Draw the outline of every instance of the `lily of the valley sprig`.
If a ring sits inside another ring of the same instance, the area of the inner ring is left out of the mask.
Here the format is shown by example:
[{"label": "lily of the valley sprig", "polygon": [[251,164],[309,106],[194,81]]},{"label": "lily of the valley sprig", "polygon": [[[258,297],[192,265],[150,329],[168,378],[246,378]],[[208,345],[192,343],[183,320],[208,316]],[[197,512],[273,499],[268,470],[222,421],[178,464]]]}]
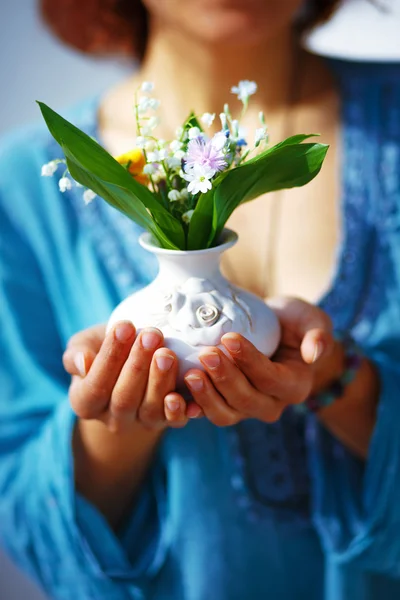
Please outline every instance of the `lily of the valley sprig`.
[{"label": "lily of the valley sprig", "polygon": [[192,112],[183,125],[177,128],[174,139],[168,141],[158,138],[155,133],[159,123],[157,112],[160,103],[153,95],[153,83],[144,82],[135,94],[134,115],[137,136],[135,148],[114,158],[95,141],[44,104],[39,103],[44,118],[50,131],[64,151],[65,158],[54,160],[42,167],[42,176],[53,176],[62,164],[64,170],[59,181],[60,192],[68,192],[75,185],[83,188],[83,201],[89,203],[99,196],[152,233],[162,247],[176,249],[202,249],[218,243],[218,237],[230,215],[238,205],[271,191],[304,185],[316,176],[322,165],[328,147],[323,144],[302,142],[313,135],[295,135],[272,147],[268,147],[268,136],[264,114],[259,112],[259,124],[252,136],[251,146],[240,123],[249,105],[249,99],[257,90],[256,82],[242,81],[231,90],[242,104],[240,119],[234,119],[227,103],[219,115],[208,113],[199,116]]}]

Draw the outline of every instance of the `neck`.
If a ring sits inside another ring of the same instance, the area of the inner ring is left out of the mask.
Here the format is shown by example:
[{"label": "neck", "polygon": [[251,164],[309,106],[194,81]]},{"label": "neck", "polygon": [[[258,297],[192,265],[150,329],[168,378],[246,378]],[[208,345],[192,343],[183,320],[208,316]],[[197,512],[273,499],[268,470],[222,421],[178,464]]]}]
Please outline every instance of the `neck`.
[{"label": "neck", "polygon": [[[278,31],[268,39],[250,46],[230,46],[206,43],[153,23],[151,29],[147,53],[140,75],[142,80],[148,80],[156,82],[157,89],[162,90],[162,101],[170,123],[179,123],[195,108],[197,114],[208,112],[219,114],[222,110],[224,103],[229,100],[231,87],[241,80],[246,79],[256,81],[259,87],[257,94],[252,101],[252,110],[274,111],[287,102],[289,83],[291,78],[293,55],[293,35],[290,27]],[[240,110],[239,102],[232,101],[233,113]],[[186,56],[190,56],[190,61],[181,59]]]}]

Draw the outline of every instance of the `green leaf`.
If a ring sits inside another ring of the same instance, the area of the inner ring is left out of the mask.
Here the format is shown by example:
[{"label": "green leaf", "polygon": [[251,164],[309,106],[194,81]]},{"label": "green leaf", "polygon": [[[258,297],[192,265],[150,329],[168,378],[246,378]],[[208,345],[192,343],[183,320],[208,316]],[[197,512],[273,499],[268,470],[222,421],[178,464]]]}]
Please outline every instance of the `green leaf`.
[{"label": "green leaf", "polygon": [[[214,191],[214,210],[212,231],[209,241],[210,246],[218,236],[232,213],[240,204],[272,191],[303,186],[312,180],[320,170],[328,149],[328,145],[313,143],[304,144],[296,142],[292,143],[293,137],[267,150],[251,160],[230,171]],[[300,141],[303,136],[296,136]]]},{"label": "green leaf", "polygon": [[135,202],[135,198],[130,192],[112,184],[105,182],[101,182],[98,178],[94,178],[91,174],[84,170],[67,157],[67,165],[71,175],[74,179],[83,185],[91,189],[105,200],[112,206],[133,220],[140,226],[149,231],[158,241],[162,247],[170,249],[180,249],[168,239],[163,231],[157,224],[150,214],[142,204]]},{"label": "green leaf", "polygon": [[[44,104],[38,101],[42,113],[50,132],[62,148],[68,161],[71,174],[80,183],[87,186],[100,195],[110,204],[153,233],[155,229],[151,224],[150,220],[154,221],[159,233],[157,237],[161,243],[160,232],[162,232],[163,246],[185,249],[185,235],[182,225],[159,201],[146,187],[136,182],[128,172],[105,150],[95,141]],[[90,185],[83,180],[84,173],[90,177]],[[74,165],[76,169],[73,174]],[[98,187],[94,187],[96,182]]]},{"label": "green leaf", "polygon": [[188,250],[194,250],[207,248],[211,236],[214,210],[214,191],[226,176],[228,175],[229,171],[226,171],[219,174],[217,178],[213,182],[213,188],[204,194],[200,194],[191,219],[190,221],[188,235]]},{"label": "green leaf", "polygon": [[212,220],[214,204],[214,189],[210,189],[206,194],[201,194],[198,200],[189,224],[188,238],[187,245],[188,250],[196,250],[206,248],[208,240],[210,236],[212,225]]}]

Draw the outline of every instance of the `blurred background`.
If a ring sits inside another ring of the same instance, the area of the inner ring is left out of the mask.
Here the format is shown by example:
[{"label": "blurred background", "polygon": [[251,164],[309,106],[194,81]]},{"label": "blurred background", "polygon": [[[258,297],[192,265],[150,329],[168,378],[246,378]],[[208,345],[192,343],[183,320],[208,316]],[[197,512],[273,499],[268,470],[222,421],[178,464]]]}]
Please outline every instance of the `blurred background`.
[{"label": "blurred background", "polygon": [[39,118],[39,110],[34,100],[39,99],[56,108],[60,108],[70,105],[86,96],[93,95],[107,88],[132,70],[132,65],[121,61],[89,58],[61,45],[57,41],[40,21],[37,8],[37,0],[0,0],[0,61],[1,93],[0,134],[14,128]]},{"label": "blurred background", "polygon": [[[58,110],[86,97],[101,92],[131,72],[132,64],[120,61],[88,58],[62,46],[55,40],[40,21],[37,9],[37,0],[0,0],[0,68],[1,92],[0,135],[39,118],[39,111],[34,101],[39,98]],[[307,46],[318,53],[353,60],[400,61],[400,0],[343,0],[343,4],[336,15],[327,25],[319,27],[307,40]],[[0,600],[46,600],[36,587],[17,571],[0,550]]]}]

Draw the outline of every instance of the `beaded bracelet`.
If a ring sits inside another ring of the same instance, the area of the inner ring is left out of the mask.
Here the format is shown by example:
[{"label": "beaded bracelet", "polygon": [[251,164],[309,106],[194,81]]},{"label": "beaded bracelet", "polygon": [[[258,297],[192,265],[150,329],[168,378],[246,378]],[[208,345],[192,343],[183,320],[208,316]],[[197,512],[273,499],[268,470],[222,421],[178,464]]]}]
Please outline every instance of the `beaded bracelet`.
[{"label": "beaded bracelet", "polygon": [[310,395],[304,403],[305,408],[312,412],[317,412],[322,408],[329,406],[337,399],[343,396],[345,389],[354,379],[362,363],[363,356],[361,351],[354,341],[348,337],[342,338],[338,338],[344,347],[345,351],[344,368],[342,375],[338,379],[334,381],[326,388],[316,394]]}]

